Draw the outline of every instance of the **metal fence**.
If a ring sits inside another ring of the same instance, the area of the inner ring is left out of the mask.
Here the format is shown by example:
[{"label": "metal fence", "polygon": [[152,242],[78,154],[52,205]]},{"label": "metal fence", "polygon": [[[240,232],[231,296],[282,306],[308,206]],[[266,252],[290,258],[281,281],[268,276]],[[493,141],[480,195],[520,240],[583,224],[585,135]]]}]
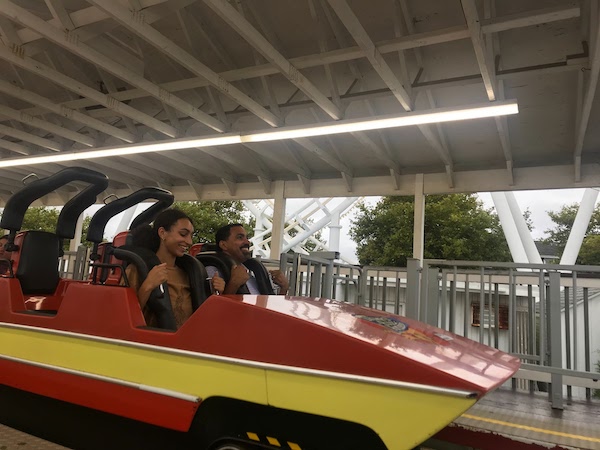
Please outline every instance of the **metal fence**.
[{"label": "metal fence", "polygon": [[89,248],[81,244],[76,251],[65,251],[63,256],[59,260],[59,275],[64,278],[79,280],[87,279],[89,272]]},{"label": "metal fence", "polygon": [[593,320],[600,312],[600,266],[565,266],[561,265],[425,260],[422,267],[413,260],[407,278],[419,282],[408,297],[406,306],[409,316],[508,352],[521,358],[523,363],[517,377],[526,380],[529,390],[547,390],[554,408],[562,409],[564,397],[581,396],[591,399],[593,388],[600,389],[599,374],[596,366],[600,350],[600,334],[593,329]]}]

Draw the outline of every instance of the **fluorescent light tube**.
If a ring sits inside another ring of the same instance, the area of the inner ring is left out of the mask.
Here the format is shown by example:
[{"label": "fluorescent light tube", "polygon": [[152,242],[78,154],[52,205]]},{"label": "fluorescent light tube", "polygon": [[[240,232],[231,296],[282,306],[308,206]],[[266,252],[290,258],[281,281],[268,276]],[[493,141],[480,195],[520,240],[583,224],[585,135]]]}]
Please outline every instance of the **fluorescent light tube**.
[{"label": "fluorescent light tube", "polygon": [[447,108],[408,113],[401,115],[388,115],[371,119],[349,120],[342,120],[330,123],[307,126],[284,127],[252,133],[242,133],[241,138],[242,142],[259,142],[336,134],[342,133],[373,130],[406,126],[456,121],[505,115],[518,113],[518,106],[515,100],[483,104],[461,109]]},{"label": "fluorescent light tube", "polygon": [[99,148],[95,150],[89,150],[62,152],[38,156],[0,160],[0,168],[56,162],[99,158],[194,148],[299,138],[407,126],[464,120],[498,116],[518,113],[518,106],[516,100],[506,100],[473,105],[460,108],[443,108],[392,115],[380,116],[373,118],[342,120],[334,122],[310,125],[286,127],[239,133],[218,134],[198,137],[167,140],[151,143]]},{"label": "fluorescent light tube", "polygon": [[31,165],[55,162],[100,158],[114,156],[124,156],[143,153],[156,152],[203,147],[227,145],[241,143],[240,134],[212,135],[204,137],[189,138],[161,141],[153,143],[103,148],[95,150],[89,150],[65,152],[61,152],[47,155],[4,160],[0,160],[0,168],[5,167],[11,167],[25,165]]}]

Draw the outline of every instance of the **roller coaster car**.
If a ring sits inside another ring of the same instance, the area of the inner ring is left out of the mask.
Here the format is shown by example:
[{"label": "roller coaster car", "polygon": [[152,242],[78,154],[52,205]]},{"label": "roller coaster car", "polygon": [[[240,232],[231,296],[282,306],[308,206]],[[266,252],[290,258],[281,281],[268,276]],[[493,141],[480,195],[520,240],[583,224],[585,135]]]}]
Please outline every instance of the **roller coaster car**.
[{"label": "roller coaster car", "polygon": [[105,189],[105,177],[79,169],[67,170],[29,185],[8,200],[0,226],[10,231],[15,258],[12,272],[0,281],[0,422],[76,449],[135,448],[186,448],[220,450],[295,449],[357,450],[410,449],[427,439],[516,372],[519,365],[517,358],[445,331],[397,315],[323,298],[268,296],[208,296],[178,331],[146,327],[134,289],[90,280],[81,282],[59,279],[56,268],[60,239],[69,237],[71,223],[91,200],[81,198],[65,206],[56,235],[16,239],[26,207],[49,190],[74,180],[91,182],[97,193]]}]

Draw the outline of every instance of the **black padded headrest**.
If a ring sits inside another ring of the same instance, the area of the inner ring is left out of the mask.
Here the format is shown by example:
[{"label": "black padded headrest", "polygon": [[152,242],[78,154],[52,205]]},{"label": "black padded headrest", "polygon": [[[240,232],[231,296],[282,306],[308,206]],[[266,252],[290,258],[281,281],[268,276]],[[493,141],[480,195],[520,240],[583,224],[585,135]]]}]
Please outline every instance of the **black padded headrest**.
[{"label": "black padded headrest", "polygon": [[[161,262],[153,251],[143,247],[125,245],[117,248],[110,247],[109,251],[117,258],[136,265],[138,271],[140,282],[143,282],[152,268]],[[162,286],[162,290],[158,288],[153,290],[146,304],[157,318],[157,324],[159,328],[176,331],[177,327],[168,289],[166,281]]]},{"label": "black padded headrest", "polygon": [[91,184],[67,203],[61,212],[57,225],[57,234],[63,238],[72,239],[75,233],[77,220],[82,212],[95,202],[97,195],[108,187],[108,179],[105,175],[98,172],[80,167],[68,167],[48,177],[33,181],[11,196],[7,202],[0,221],[0,228],[15,232],[21,229],[25,213],[31,204],[36,200],[73,181],[82,181]]},{"label": "black padded headrest", "polygon": [[207,297],[210,291],[207,286],[207,273],[205,268],[200,261],[189,255],[184,255],[181,257],[176,258],[176,265],[181,268],[187,273],[189,278],[192,301],[193,312],[200,307]]},{"label": "black padded headrest", "polygon": [[248,269],[254,273],[255,278],[257,282],[258,288],[261,294],[266,295],[274,295],[275,293],[273,287],[271,283],[271,279],[269,273],[263,264],[259,261],[253,258],[250,258],[243,263]]},{"label": "black padded headrest", "polygon": [[92,218],[89,225],[86,239],[91,242],[98,243],[102,242],[106,225],[109,220],[116,215],[146,200],[153,199],[158,200],[155,204],[151,206],[136,217],[130,228],[131,230],[140,225],[151,223],[156,217],[161,212],[170,206],[174,200],[173,194],[169,191],[154,187],[145,187],[125,197],[115,200],[99,209]]},{"label": "black padded headrest", "polygon": [[[219,272],[223,277],[226,283],[230,280],[232,267],[236,265],[235,261],[228,255],[222,252],[201,252],[196,255],[196,258],[205,266],[215,266]],[[238,289],[237,294],[249,294],[248,286],[244,284]]]},{"label": "black padded headrest", "polygon": [[16,276],[20,282],[23,294],[28,295],[44,294],[49,295],[54,294],[59,281],[58,261],[60,252],[60,241],[59,237],[52,233],[41,231],[30,231],[25,233],[20,250],[19,261]]}]

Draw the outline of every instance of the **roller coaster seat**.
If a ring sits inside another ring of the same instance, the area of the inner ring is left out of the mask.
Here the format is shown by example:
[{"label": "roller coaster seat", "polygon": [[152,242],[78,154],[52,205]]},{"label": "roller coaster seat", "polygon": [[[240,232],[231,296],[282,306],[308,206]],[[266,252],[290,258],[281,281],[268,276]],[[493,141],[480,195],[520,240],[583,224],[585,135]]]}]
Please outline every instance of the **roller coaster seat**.
[{"label": "roller coaster seat", "polygon": [[24,295],[50,295],[54,294],[59,283],[60,279],[58,265],[61,252],[61,240],[56,234],[43,231],[24,231],[17,234],[15,238],[15,244],[19,248],[12,253],[13,266],[16,277],[19,281]]}]

